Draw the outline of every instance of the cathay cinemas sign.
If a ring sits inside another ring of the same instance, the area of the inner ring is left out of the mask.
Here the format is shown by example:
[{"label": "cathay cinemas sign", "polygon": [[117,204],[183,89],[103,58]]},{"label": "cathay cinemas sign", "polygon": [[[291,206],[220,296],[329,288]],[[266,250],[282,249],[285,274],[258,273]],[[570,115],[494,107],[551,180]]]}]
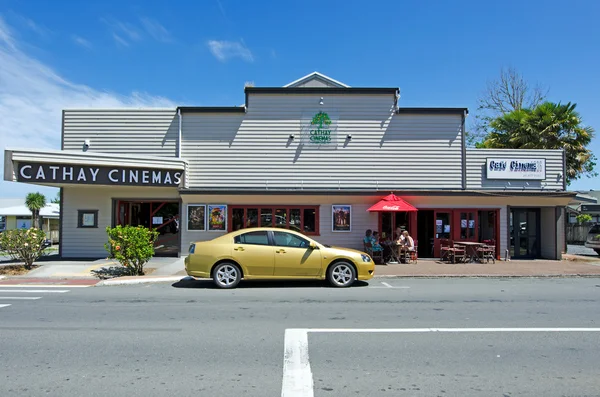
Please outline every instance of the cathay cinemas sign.
[{"label": "cathay cinemas sign", "polygon": [[112,185],[155,186],[177,187],[181,183],[182,170],[166,169],[140,168],[110,167],[100,167],[96,166],[31,163],[18,163],[16,173],[18,182],[41,183],[76,184]]}]

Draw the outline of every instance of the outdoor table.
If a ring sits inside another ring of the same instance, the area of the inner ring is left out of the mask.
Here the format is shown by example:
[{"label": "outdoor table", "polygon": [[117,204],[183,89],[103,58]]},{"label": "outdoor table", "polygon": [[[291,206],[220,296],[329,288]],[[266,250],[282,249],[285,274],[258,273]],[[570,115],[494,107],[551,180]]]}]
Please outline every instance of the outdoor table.
[{"label": "outdoor table", "polygon": [[398,255],[398,246],[401,246],[395,241],[385,241],[381,243],[381,245],[386,247],[389,249],[392,260],[398,262],[398,263],[402,263],[402,255]]},{"label": "outdoor table", "polygon": [[474,262],[475,260],[479,260],[483,259],[479,256],[477,249],[479,247],[485,246],[485,244],[483,243],[467,241],[456,241],[455,240],[454,245],[459,245],[464,246],[466,251],[467,251],[467,256],[470,257],[470,262]]}]

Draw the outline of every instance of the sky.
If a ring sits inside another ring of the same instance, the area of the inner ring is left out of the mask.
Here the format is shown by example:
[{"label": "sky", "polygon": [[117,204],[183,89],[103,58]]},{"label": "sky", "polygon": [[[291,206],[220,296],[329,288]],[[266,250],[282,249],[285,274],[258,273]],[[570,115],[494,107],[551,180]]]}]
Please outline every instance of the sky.
[{"label": "sky", "polygon": [[[60,148],[61,111],[65,108],[84,108],[204,106],[234,106],[244,104],[244,84],[250,82],[257,86],[282,86],[316,70],[353,87],[399,87],[401,91],[400,107],[469,107],[469,124],[474,122],[477,99],[502,68],[514,67],[532,84],[541,84],[549,88],[548,101],[575,102],[585,124],[595,128],[600,136],[600,35],[600,1],[511,1],[493,2],[471,1],[267,1],[215,0],[174,2],[137,0],[125,1],[34,1],[0,0],[0,148]],[[28,192],[39,191],[53,199],[58,189],[0,181],[0,197],[24,197]],[[585,178],[571,184],[570,190],[600,190],[600,178]],[[600,158],[600,138],[596,137],[589,148]]]}]

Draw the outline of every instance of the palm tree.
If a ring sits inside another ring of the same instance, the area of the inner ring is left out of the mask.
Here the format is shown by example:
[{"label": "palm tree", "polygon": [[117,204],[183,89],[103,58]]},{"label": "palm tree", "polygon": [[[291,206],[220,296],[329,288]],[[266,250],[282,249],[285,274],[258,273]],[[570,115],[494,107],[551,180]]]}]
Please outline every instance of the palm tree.
[{"label": "palm tree", "polygon": [[597,174],[594,170],[596,157],[587,147],[595,135],[592,127],[582,125],[582,120],[576,109],[576,104],[566,103],[566,104],[546,102],[533,109],[519,109],[496,118],[490,124],[492,131],[478,147],[491,148],[532,149],[564,149],[566,157],[566,182],[570,183],[582,176],[596,176]]},{"label": "palm tree", "polygon": [[33,219],[33,227],[39,228],[41,229],[40,221],[39,216],[39,211],[46,206],[46,199],[44,195],[38,192],[34,193],[28,193],[25,200],[25,204],[32,213]]}]

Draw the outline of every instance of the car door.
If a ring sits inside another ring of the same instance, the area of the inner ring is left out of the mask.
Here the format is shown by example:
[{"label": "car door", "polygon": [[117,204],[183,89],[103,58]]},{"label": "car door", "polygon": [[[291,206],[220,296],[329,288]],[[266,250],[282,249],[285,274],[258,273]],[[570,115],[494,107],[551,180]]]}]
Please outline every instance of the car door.
[{"label": "car door", "polygon": [[241,234],[234,237],[234,242],[232,256],[236,261],[246,269],[247,275],[256,276],[272,276],[274,273],[274,253],[275,249],[270,243],[267,231],[253,231]]},{"label": "car door", "polygon": [[320,249],[310,249],[310,241],[295,234],[283,231],[273,231],[273,235],[275,248],[275,276],[317,276],[320,274],[322,265],[322,257]]}]

